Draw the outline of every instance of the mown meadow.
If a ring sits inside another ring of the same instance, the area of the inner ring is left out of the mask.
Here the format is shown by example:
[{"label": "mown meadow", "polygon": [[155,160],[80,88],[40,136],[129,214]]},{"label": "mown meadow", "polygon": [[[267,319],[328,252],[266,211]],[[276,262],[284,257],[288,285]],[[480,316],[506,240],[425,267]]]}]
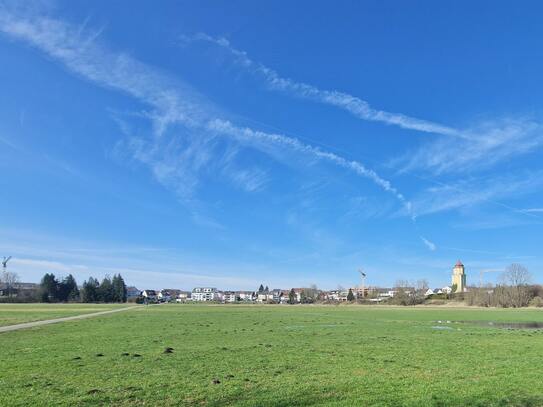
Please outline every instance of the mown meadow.
[{"label": "mown meadow", "polygon": [[146,306],[110,315],[0,334],[0,406],[22,405],[72,405],[251,406],[368,406],[523,406],[543,404],[543,330],[510,330],[453,321],[543,321],[543,313],[535,309],[509,310],[463,308],[359,306],[305,306],[173,305]]}]

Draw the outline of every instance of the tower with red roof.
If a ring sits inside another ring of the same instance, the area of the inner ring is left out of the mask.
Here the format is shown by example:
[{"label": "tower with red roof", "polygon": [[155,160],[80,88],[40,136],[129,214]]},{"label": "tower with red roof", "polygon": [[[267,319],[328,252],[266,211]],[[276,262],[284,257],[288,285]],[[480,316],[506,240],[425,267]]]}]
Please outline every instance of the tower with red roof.
[{"label": "tower with red roof", "polygon": [[456,287],[455,292],[466,292],[466,277],[465,270],[464,266],[459,259],[453,269],[452,278],[452,285]]}]

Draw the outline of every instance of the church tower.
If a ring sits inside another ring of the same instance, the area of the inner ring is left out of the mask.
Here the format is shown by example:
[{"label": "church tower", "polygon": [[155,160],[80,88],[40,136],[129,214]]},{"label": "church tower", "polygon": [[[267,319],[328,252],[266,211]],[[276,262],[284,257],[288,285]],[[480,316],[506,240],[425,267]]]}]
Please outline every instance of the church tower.
[{"label": "church tower", "polygon": [[466,290],[466,276],[464,268],[464,266],[460,260],[456,263],[456,264],[453,269],[452,278],[452,285],[456,285],[456,289],[455,292],[465,292]]}]

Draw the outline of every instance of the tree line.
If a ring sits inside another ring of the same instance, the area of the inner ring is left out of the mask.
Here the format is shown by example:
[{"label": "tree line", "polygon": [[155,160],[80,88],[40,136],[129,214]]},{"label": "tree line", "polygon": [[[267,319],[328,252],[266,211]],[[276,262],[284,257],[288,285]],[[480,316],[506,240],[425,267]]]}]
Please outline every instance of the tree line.
[{"label": "tree line", "polygon": [[444,293],[427,298],[425,293],[429,286],[427,280],[420,280],[414,283],[400,280],[395,285],[394,290],[396,294],[386,302],[397,305],[415,305],[429,302],[434,304],[443,303],[448,300],[461,301],[470,306],[512,308],[527,307],[525,306],[543,307],[543,285],[532,284],[532,277],[527,268],[520,264],[514,263],[505,268],[501,275],[498,284],[492,285],[468,286],[466,292],[456,293],[456,286],[451,287],[452,294]]},{"label": "tree line", "polygon": [[529,306],[534,306],[539,307],[543,306],[543,286],[531,283],[532,277],[527,268],[519,264],[512,264],[506,268],[501,277],[501,281],[494,287],[489,286],[475,287],[470,287],[468,291],[464,296],[467,304],[477,306],[494,307],[515,308]]},{"label": "tree line", "polygon": [[[303,304],[308,304],[316,302],[320,300],[321,292],[315,284],[312,284],[309,288],[305,288],[300,291],[299,301],[297,295],[293,288],[288,292],[288,304],[295,304],[299,302]],[[267,285],[260,284],[258,289],[254,294],[269,294],[271,291]],[[276,303],[272,300],[268,300],[267,303]],[[286,294],[286,292],[282,292],[282,294]]]},{"label": "tree line", "polygon": [[85,281],[80,290],[75,279],[71,274],[61,280],[57,279],[53,273],[46,273],[41,280],[39,291],[39,299],[43,302],[82,302],[86,303],[101,302],[127,302],[127,288],[123,278],[120,274],[115,274],[112,279],[107,275],[100,283],[96,278],[92,277]]}]

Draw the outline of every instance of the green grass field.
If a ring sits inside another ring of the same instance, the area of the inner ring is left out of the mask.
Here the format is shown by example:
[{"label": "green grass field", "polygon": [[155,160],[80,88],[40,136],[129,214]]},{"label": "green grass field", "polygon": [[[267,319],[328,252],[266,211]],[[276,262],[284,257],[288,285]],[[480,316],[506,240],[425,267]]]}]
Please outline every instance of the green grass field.
[{"label": "green grass field", "polygon": [[[167,305],[143,307],[105,316],[0,334],[0,405],[42,406],[57,405],[112,405],[303,406],[316,405],[339,406],[507,406],[543,405],[543,331],[507,330],[467,324],[436,324],[436,320],[543,321],[543,313],[538,310],[497,310],[438,308],[403,308],[347,306],[230,306]],[[163,353],[166,347],[174,348],[172,353]],[[446,326],[453,329],[435,329],[434,326]]]},{"label": "green grass field", "polygon": [[0,326],[11,325],[28,322],[65,317],[103,311],[120,307],[126,307],[126,304],[0,304]]}]

